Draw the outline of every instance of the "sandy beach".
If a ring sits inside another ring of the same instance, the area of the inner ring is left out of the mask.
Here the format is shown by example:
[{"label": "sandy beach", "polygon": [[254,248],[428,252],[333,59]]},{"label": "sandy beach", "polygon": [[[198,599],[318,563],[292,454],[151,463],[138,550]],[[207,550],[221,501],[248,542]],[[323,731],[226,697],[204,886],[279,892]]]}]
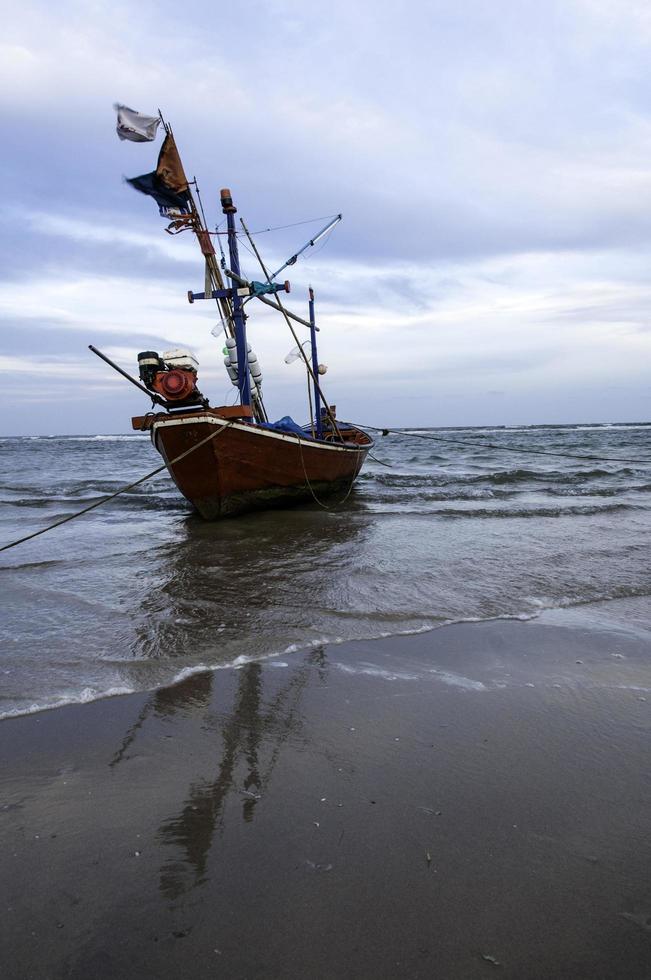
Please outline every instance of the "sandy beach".
[{"label": "sandy beach", "polygon": [[0,816],[4,913],[0,921],[4,978],[22,978],[395,978],[645,978],[651,975],[650,778],[648,757],[651,705],[647,643],[638,635],[558,612],[536,622],[501,621],[450,626],[419,635],[343,644],[190,677],[174,687],[6,720],[0,725],[2,761]]},{"label": "sandy beach", "polygon": [[241,2],[236,5],[21,1],[6,18],[1,38],[4,213],[0,277],[0,980],[651,980],[651,3],[638,0],[567,0],[563,2]]}]

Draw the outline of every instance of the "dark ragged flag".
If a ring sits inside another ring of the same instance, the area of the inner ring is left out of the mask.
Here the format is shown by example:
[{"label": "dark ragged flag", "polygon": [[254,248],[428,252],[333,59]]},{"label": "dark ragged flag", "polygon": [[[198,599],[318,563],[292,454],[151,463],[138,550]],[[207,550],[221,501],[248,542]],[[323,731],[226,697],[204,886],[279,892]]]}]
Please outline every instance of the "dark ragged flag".
[{"label": "dark ragged flag", "polygon": [[161,147],[156,170],[150,173],[133,178],[127,178],[127,182],[137,190],[154,198],[159,207],[160,214],[164,217],[170,217],[170,211],[186,214],[190,212],[190,199],[187,179],[172,135],[168,132]]}]

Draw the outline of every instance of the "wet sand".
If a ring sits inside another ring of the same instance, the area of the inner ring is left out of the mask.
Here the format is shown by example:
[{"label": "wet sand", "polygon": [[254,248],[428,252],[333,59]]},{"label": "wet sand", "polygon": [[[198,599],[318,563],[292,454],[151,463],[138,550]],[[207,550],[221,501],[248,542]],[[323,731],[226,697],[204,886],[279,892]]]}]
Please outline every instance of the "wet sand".
[{"label": "wet sand", "polygon": [[558,616],[535,622],[494,622],[446,627],[427,634],[332,646],[191,678],[171,688],[1,722],[0,856],[3,906],[0,927],[3,980],[59,978],[434,978],[648,978],[651,974],[651,692],[651,659],[648,643],[632,632],[608,630]]}]

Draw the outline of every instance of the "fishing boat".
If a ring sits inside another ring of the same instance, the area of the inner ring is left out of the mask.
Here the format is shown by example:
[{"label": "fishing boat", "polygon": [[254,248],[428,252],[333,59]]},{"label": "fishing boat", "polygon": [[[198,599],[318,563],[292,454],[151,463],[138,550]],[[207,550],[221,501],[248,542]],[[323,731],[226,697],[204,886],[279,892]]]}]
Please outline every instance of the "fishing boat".
[{"label": "fishing boat", "polygon": [[[340,421],[323,393],[322,378],[326,370],[318,358],[314,291],[309,287],[306,319],[285,307],[280,294],[290,292],[290,283],[277,277],[342,218],[338,214],[275,272],[270,273],[243,219],[236,225],[237,210],[229,188],[220,190],[223,230],[209,230],[196,181],[187,181],[172,131],[161,115],[152,118],[118,105],[118,136],[138,142],[150,141],[161,124],[165,133],[155,172],[128,181],[136,189],[155,198],[161,215],[170,221],[166,229],[173,236],[189,230],[196,239],[204,260],[204,290],[188,292],[188,302],[215,301],[221,321],[212,333],[223,338],[224,367],[236,391],[237,404],[213,407],[198,388],[198,363],[192,352],[182,347],[163,352],[145,351],[138,355],[139,382],[94,347],[90,348],[152,399],[152,410],[131,420],[134,430],[147,431],[179,490],[207,521],[237,515],[247,511],[308,501],[345,500],[373,444],[372,438],[358,426]],[[285,361],[301,358],[308,377],[309,421],[301,426],[288,415],[272,423],[264,407],[262,370],[246,336],[251,303],[262,303],[278,312],[288,327],[296,345]],[[241,272],[237,237],[245,235],[263,272],[261,281],[248,281]],[[302,341],[296,331],[305,328],[309,339]],[[226,239],[228,259],[221,243],[222,235]],[[215,243],[219,244],[221,263],[217,258]]]}]

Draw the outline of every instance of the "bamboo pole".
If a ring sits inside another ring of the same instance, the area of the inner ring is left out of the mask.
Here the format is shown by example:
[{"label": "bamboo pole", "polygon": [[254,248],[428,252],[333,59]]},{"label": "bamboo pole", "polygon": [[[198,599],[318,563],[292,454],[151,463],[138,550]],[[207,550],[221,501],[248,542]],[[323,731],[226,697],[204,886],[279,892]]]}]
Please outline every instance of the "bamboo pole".
[{"label": "bamboo pole", "polygon": [[[211,241],[205,220],[202,216],[203,208],[195,178],[194,182],[201,207],[201,213],[198,209],[188,181],[188,196],[190,201],[191,215],[191,226],[204,257],[209,276],[212,280],[213,288],[217,290],[224,290],[226,286],[214,252],[204,252],[201,237],[205,235],[205,241]],[[231,337],[235,336],[235,331],[233,313],[231,302],[228,298],[221,298],[217,301],[222,315],[222,322],[225,322],[226,330]],[[269,421],[261,394],[253,395],[254,404],[260,418],[264,421]],[[180,161],[180,158],[171,126],[163,121],[166,132],[173,138]]]}]

